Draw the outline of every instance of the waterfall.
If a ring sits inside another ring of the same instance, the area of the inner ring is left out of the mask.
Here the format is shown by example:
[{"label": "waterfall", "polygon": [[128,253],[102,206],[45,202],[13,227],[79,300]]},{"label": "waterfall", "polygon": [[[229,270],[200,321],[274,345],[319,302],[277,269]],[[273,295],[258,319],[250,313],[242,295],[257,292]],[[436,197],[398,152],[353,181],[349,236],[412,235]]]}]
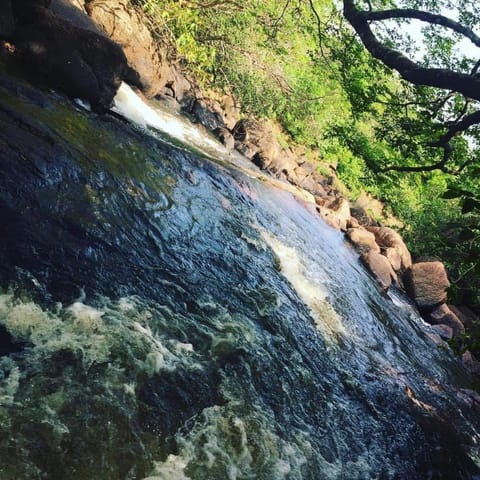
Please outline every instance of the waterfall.
[{"label": "waterfall", "polygon": [[243,160],[229,154],[217,141],[176,115],[145,104],[124,84],[115,99],[115,112],[130,120],[131,124],[112,116],[101,117],[74,107],[62,98],[0,76],[0,218],[2,222],[0,253],[0,333],[8,351],[0,359],[0,479],[12,479],[264,480],[475,479],[479,474],[480,421],[470,378],[448,347],[441,349],[428,338],[428,328],[401,293],[393,290],[386,296],[374,283],[340,233],[327,226],[293,188],[268,179]]}]

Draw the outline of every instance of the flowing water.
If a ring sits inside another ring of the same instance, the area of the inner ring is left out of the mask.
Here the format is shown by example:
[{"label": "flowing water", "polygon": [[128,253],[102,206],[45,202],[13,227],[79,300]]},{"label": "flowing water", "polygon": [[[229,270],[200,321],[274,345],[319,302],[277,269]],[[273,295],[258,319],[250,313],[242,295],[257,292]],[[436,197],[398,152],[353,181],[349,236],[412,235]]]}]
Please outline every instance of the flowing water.
[{"label": "flowing water", "polygon": [[472,382],[449,350],[435,345],[426,334],[428,328],[398,292],[381,294],[340,234],[323,223],[305,197],[271,180],[177,117],[143,105],[123,87],[115,110],[136,123],[89,113],[60,98],[3,75],[0,79],[0,287],[0,326],[4,345],[0,359],[0,479],[110,480],[371,479],[475,479],[479,471],[480,413],[470,405],[466,389]]}]

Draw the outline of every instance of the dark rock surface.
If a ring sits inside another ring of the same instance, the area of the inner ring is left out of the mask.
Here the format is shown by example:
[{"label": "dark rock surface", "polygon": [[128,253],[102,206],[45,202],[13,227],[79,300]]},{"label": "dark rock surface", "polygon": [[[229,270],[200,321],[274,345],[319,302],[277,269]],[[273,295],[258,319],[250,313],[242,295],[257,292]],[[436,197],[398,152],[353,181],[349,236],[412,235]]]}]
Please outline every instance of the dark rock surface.
[{"label": "dark rock surface", "polygon": [[122,80],[127,80],[131,83],[138,84],[138,75],[128,66],[126,58],[121,47],[109,39],[90,30],[79,27],[59,16],[44,6],[43,2],[26,1],[13,4],[14,30],[12,34],[3,36],[14,44],[14,50],[11,56],[12,61],[19,64],[35,79],[40,79],[50,87],[59,89],[71,96],[88,100],[95,111],[104,112],[109,108]]}]

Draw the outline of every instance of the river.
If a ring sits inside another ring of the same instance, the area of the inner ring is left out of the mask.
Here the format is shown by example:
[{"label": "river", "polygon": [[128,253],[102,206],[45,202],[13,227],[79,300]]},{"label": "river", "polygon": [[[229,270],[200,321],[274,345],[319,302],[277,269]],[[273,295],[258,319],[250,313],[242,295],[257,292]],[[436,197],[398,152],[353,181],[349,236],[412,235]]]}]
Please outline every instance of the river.
[{"label": "river", "polygon": [[212,139],[175,115],[141,104],[124,88],[116,102],[116,115],[98,116],[52,92],[42,91],[4,72],[0,76],[0,328],[3,354],[0,358],[0,479],[103,480],[236,480],[245,479],[376,480],[479,479],[480,418],[465,394],[472,381],[448,348],[440,348],[427,337],[427,327],[400,292],[381,293],[340,233],[325,224],[305,197],[267,177],[240,157],[231,155]]}]

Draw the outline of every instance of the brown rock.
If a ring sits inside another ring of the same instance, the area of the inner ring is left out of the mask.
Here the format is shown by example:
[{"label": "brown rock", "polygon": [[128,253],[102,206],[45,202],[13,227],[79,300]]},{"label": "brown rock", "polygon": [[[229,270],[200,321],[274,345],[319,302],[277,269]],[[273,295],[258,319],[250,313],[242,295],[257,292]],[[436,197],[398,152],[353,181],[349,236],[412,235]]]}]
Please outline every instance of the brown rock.
[{"label": "brown rock", "polygon": [[[314,195],[320,197],[326,197],[327,193],[325,189],[322,184],[319,180],[316,175],[310,175],[298,183],[298,186],[308,191]],[[346,229],[346,224],[345,227]]]},{"label": "brown rock", "polygon": [[127,57],[130,66],[138,72],[145,94],[150,97],[160,93],[167,83],[172,81],[173,73],[168,63],[159,50],[148,29],[142,22],[142,18],[138,11],[130,4],[129,0],[94,0],[87,3],[85,8],[90,16],[106,33],[110,38],[122,46]]},{"label": "brown rock", "polygon": [[213,131],[219,128],[225,128],[226,126],[223,120],[221,106],[217,101],[206,98],[197,98],[195,101],[191,112],[201,124],[211,131]]},{"label": "brown rock", "polygon": [[304,164],[305,165],[307,164],[305,163],[301,165],[296,166],[294,171],[297,178],[299,182],[301,182],[308,178],[312,173],[308,168],[304,168]]},{"label": "brown rock", "polygon": [[375,236],[370,232],[361,227],[359,228],[349,228],[346,233],[346,236],[351,243],[354,244],[355,248],[362,253],[368,252],[369,250],[373,250],[380,253],[380,248],[375,241]]},{"label": "brown rock", "polygon": [[[416,303],[421,311],[431,311],[440,305],[446,302],[447,298],[446,290],[450,285],[444,265],[440,261],[434,262],[422,262],[413,264],[406,272],[404,276],[404,281],[407,292]],[[439,323],[446,323],[444,322],[436,322]]]},{"label": "brown rock", "polygon": [[349,201],[342,197],[335,197],[331,202],[327,203],[327,208],[333,211],[335,215],[338,219],[340,223],[340,229],[345,231],[347,227],[347,221],[350,217],[350,206]]},{"label": "brown rock", "polygon": [[377,281],[383,289],[387,290],[391,287],[392,281],[397,281],[397,277],[386,257],[377,252],[371,250],[360,257],[362,262],[364,263]]},{"label": "brown rock", "polygon": [[[396,249],[401,260],[401,269],[395,269],[396,271],[408,269],[412,265],[411,255],[402,238],[396,231],[388,227],[373,227],[367,226],[366,229],[374,234],[378,245],[385,251],[388,248]],[[391,251],[389,256],[392,256]]]},{"label": "brown rock", "polygon": [[430,324],[437,325],[441,324],[449,326],[452,330],[454,335],[465,334],[465,328],[459,319],[449,308],[446,304],[442,304],[428,315],[427,320]]},{"label": "brown rock", "polygon": [[232,131],[238,121],[240,114],[240,110],[232,96],[226,95],[220,99],[220,102],[223,114],[223,119],[227,128]]},{"label": "brown rock", "polygon": [[282,149],[282,150],[272,161],[269,167],[269,171],[279,178],[285,179],[298,186],[298,183],[292,181],[294,178],[294,170],[297,165],[296,160],[291,151]]},{"label": "brown rock", "polygon": [[172,96],[180,102],[184,103],[184,102],[188,103],[187,94],[192,90],[192,86],[182,73],[175,68],[170,67],[171,72],[170,78],[165,84],[163,91],[164,94]]},{"label": "brown rock", "polygon": [[402,257],[398,248],[392,247],[387,247],[384,251],[383,253],[389,261],[392,266],[393,269],[398,272],[402,269]]},{"label": "brown rock", "polygon": [[452,339],[454,335],[453,330],[450,326],[443,324],[437,324],[430,327],[444,340],[448,340]]},{"label": "brown rock", "polygon": [[271,130],[256,120],[250,119],[241,119],[235,126],[233,133],[235,140],[235,147],[248,158],[252,159],[256,165],[263,169],[267,169],[280,152],[280,147]]},{"label": "brown rock", "polygon": [[357,219],[353,217],[350,217],[347,221],[347,229],[358,228],[362,227],[361,226]]},{"label": "brown rock", "polygon": [[336,229],[341,230],[342,230],[342,223],[334,211],[324,206],[317,205],[317,211],[325,222],[329,225]]},{"label": "brown rock", "polygon": [[234,140],[233,136],[229,130],[225,128],[217,128],[213,132],[217,138],[221,141],[228,151],[232,151],[234,147]]},{"label": "brown rock", "polygon": [[351,215],[358,221],[361,226],[378,226],[378,223],[370,217],[370,216],[364,208],[356,206],[351,208]]}]

